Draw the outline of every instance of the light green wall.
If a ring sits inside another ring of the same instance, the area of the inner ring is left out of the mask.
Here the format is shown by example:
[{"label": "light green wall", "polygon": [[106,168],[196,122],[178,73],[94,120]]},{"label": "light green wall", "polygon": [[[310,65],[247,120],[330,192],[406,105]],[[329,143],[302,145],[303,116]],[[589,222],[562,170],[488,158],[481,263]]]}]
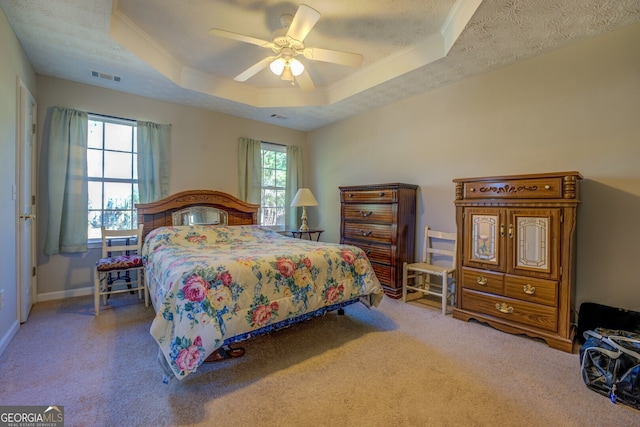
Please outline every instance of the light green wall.
[{"label": "light green wall", "polygon": [[312,188],[320,206],[309,211],[309,215],[328,231],[322,237],[332,241],[339,241],[339,185],[405,182],[419,185],[418,230],[426,225],[447,230],[455,230],[453,178],[578,170],[585,178],[582,187],[578,231],[577,277],[577,302],[589,301],[640,311],[640,282],[634,272],[640,251],[640,138],[640,23],[627,28],[539,56],[523,62],[464,80],[309,133],[307,140],[308,154],[313,161]]}]

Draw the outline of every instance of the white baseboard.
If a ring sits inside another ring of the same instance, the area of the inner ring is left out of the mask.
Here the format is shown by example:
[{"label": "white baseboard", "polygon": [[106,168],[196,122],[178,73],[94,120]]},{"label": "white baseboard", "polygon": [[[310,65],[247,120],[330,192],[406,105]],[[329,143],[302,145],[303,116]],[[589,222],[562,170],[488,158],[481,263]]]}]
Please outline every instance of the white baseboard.
[{"label": "white baseboard", "polygon": [[8,346],[11,341],[16,334],[19,328],[20,323],[16,320],[11,326],[7,332],[0,340],[0,356]]},{"label": "white baseboard", "polygon": [[36,299],[37,302],[41,302],[55,300],[64,299],[74,297],[85,296],[93,294],[93,287],[85,287],[87,288],[82,288],[70,290],[60,291],[41,294],[37,294]]}]

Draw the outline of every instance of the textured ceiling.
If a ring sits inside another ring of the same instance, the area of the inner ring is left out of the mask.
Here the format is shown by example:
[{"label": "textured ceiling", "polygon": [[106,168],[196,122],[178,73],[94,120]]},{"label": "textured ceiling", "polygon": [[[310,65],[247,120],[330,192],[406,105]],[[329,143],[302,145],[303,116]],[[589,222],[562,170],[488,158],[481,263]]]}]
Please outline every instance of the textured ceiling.
[{"label": "textured ceiling", "polygon": [[[356,69],[340,65],[302,59],[316,86],[314,92],[304,92],[271,74],[267,68],[242,84],[232,78],[272,52],[259,46],[211,36],[207,32],[214,27],[266,40],[281,26],[280,17],[284,14],[295,14],[299,3],[270,0],[29,0],[0,0],[0,5],[37,73],[144,96],[198,107],[305,131],[314,129],[473,75],[489,71],[571,43],[640,22],[640,0],[307,0],[303,2],[321,12],[320,19],[304,41],[306,46],[360,53],[365,57],[362,66]],[[92,71],[120,77],[119,83],[91,76]]]}]

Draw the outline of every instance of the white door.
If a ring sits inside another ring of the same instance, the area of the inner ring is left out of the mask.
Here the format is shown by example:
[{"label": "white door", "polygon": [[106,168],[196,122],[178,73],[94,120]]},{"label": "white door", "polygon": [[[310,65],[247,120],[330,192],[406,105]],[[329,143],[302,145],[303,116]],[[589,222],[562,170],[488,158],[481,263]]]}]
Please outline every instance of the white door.
[{"label": "white door", "polygon": [[18,86],[18,146],[17,153],[18,159],[16,163],[19,177],[18,186],[18,207],[19,211],[18,220],[17,258],[18,268],[18,310],[21,323],[26,322],[33,303],[37,280],[36,273],[36,233],[35,214],[36,210],[35,149],[36,112],[37,104],[29,91],[20,80]]}]

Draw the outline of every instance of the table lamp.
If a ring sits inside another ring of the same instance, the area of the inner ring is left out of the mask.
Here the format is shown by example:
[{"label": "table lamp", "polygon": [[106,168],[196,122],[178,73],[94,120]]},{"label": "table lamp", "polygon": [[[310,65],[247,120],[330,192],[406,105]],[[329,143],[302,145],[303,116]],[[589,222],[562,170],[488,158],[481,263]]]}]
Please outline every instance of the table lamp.
[{"label": "table lamp", "polygon": [[301,220],[302,220],[302,224],[299,230],[303,232],[309,231],[309,228],[307,224],[306,206],[318,206],[318,203],[311,191],[307,188],[299,188],[291,204],[291,207],[301,207],[303,208]]}]

